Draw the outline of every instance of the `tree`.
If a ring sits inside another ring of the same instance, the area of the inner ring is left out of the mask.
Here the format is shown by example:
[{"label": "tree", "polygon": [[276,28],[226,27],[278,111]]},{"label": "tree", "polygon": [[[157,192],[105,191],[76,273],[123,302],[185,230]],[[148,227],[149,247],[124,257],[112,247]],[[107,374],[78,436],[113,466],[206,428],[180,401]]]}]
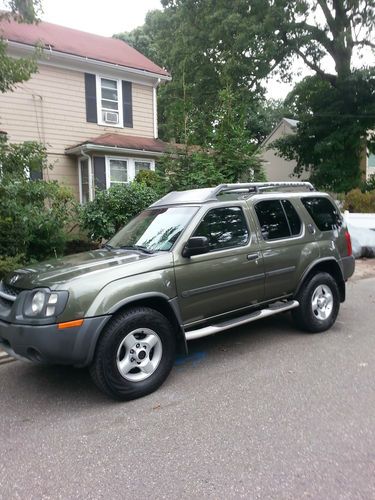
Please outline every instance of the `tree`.
[{"label": "tree", "polygon": [[[277,0],[269,7],[264,23],[270,23],[277,32],[285,56],[283,70],[288,69],[293,56],[300,57],[309,68],[315,73],[315,77],[308,77],[298,84],[287,100],[287,104],[294,107],[295,117],[300,120],[297,130],[297,134],[277,143],[280,154],[287,159],[297,160],[297,174],[304,169],[311,171],[312,180],[322,187],[336,191],[346,191],[358,185],[361,180],[360,161],[367,144],[372,149],[375,137],[370,132],[375,126],[375,107],[374,70],[364,65],[360,70],[354,66],[354,55],[365,56],[365,49],[373,51],[375,47],[372,36],[375,25],[375,2],[371,0],[303,0],[297,1]],[[332,71],[327,69],[329,60],[332,64]]]},{"label": "tree", "polygon": [[282,118],[287,117],[293,118],[293,114],[286,104],[282,100],[272,99],[265,99],[250,103],[247,111],[246,128],[249,136],[255,144],[259,146],[268,136],[276,126],[280,122]]},{"label": "tree", "polygon": [[309,170],[311,179],[316,185],[326,189],[338,192],[347,191],[360,184],[361,179],[359,166],[366,144],[366,135],[368,141],[374,143],[374,134],[369,131],[373,128],[375,113],[375,80],[372,71],[357,71],[340,88],[333,87],[326,81],[320,79],[316,76],[306,78],[297,85],[286,101],[295,114],[300,120],[296,134],[287,137],[273,143],[272,147],[276,147],[284,158],[297,161],[296,173],[300,174],[305,170]]},{"label": "tree", "polygon": [[[20,83],[29,79],[33,73],[37,72],[37,64],[35,58],[21,58],[15,59],[7,55],[7,44],[0,37],[0,91],[2,93],[13,90],[16,84]],[[32,23],[37,21],[37,17],[41,11],[41,5],[40,0],[8,0],[5,4],[9,11],[0,13],[0,19],[14,19],[19,22]]]},{"label": "tree", "polygon": [[178,149],[173,150],[162,158],[159,170],[160,183],[164,192],[175,190],[201,188],[226,183],[235,183],[241,180],[246,181],[260,181],[265,179],[260,159],[257,152],[257,145],[249,139],[246,127],[246,117],[243,113],[241,107],[237,106],[233,95],[228,89],[220,91],[218,107],[207,148],[199,148],[186,146],[184,150]]},{"label": "tree", "polygon": [[[169,69],[172,75],[172,81],[159,87],[159,116],[160,136],[167,141],[173,139],[178,142],[205,145],[210,138],[222,89],[229,89],[235,97],[237,106],[241,105],[245,111],[254,101],[262,99],[264,91],[261,81],[276,65],[261,54],[266,44],[260,44],[249,35],[249,27],[253,22],[248,0],[237,0],[230,2],[223,0],[187,0],[175,1],[163,0],[164,11],[149,12],[144,25],[130,33],[117,35],[154,60],[159,64]],[[258,9],[260,11],[262,2],[257,1]]]},{"label": "tree", "polygon": [[[249,113],[248,139],[259,143],[264,136],[262,118],[265,79],[275,70],[285,79],[292,80],[291,63],[298,56],[316,76],[312,83],[325,82],[326,86],[321,101],[332,105],[331,116],[334,120],[330,123],[326,112],[325,129],[310,146],[314,146],[319,162],[304,164],[315,172],[325,170],[324,175],[318,176],[327,188],[344,189],[337,181],[337,168],[333,176],[329,174],[333,160],[333,148],[322,147],[321,140],[327,145],[333,133],[336,144],[350,143],[346,154],[341,157],[341,178],[349,179],[347,183],[353,186],[360,182],[359,159],[370,121],[370,115],[361,116],[364,101],[371,109],[373,96],[366,87],[371,86],[372,72],[364,66],[361,70],[355,68],[353,61],[356,54],[365,54],[365,50],[373,50],[375,45],[372,39],[375,16],[375,0],[232,0],[162,0],[164,11],[150,14],[144,26],[127,35],[127,40],[172,72],[173,81],[161,87],[159,93],[159,119],[161,135],[165,140],[175,139],[179,142],[205,145],[209,143],[222,89],[228,89],[233,93],[236,104]],[[326,109],[313,107],[317,117]],[[296,116],[305,121],[307,130],[306,115]],[[329,59],[334,69],[327,69]],[[348,118],[356,122],[355,128]],[[300,165],[303,158],[298,156]]]}]

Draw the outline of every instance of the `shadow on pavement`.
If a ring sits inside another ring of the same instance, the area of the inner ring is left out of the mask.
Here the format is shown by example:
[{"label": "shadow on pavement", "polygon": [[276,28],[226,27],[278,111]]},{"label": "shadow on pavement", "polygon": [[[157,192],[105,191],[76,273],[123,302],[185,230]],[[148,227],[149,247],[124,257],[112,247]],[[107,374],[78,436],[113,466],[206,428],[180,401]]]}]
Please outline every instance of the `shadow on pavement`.
[{"label": "shadow on pavement", "polygon": [[[42,366],[16,361],[1,368],[0,385],[0,399],[4,405],[9,405],[17,411],[17,400],[26,395],[32,406],[37,400],[43,406],[62,406],[67,404],[77,409],[111,404],[111,400],[100,392],[93,383],[87,369],[76,369],[72,367],[56,366]],[[207,369],[206,362],[211,365],[220,364],[221,357],[227,353],[246,355],[268,348],[276,343],[294,341],[296,336],[303,335],[291,326],[291,322],[288,314],[281,315],[247,325],[212,336],[189,342],[189,354],[185,356],[178,356],[172,373],[173,385],[179,385],[179,379],[186,376],[186,368],[195,367],[201,370]]]}]

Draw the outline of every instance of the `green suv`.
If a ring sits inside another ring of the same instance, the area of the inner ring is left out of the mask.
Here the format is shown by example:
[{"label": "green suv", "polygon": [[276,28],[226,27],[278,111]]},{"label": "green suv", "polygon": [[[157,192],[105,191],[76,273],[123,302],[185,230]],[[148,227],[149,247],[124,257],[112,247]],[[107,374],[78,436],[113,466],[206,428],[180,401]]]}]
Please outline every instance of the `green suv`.
[{"label": "green suv", "polygon": [[279,313],[290,310],[297,326],[310,333],[324,332],[333,325],[345,296],[345,281],[355,272],[350,237],[340,212],[329,195],[315,191],[310,183],[272,183],[230,184],[211,188],[169,193],[131,221],[100,249],[38,264],[16,271],[0,284],[0,347],[12,355],[36,362],[88,366],[95,382],[105,393],[117,399],[128,400],[149,394],[162,384],[173,366],[177,348],[187,349],[187,341],[219,332]]}]

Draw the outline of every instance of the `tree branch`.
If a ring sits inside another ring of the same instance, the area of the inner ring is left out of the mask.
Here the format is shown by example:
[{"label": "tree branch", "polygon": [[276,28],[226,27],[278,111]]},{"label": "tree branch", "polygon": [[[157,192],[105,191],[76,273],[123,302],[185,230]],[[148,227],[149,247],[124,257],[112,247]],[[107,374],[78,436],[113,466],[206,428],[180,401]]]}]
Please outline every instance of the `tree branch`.
[{"label": "tree branch", "polygon": [[336,34],[336,31],[335,20],[333,17],[325,0],[318,0],[318,4],[319,4],[322,10],[327,21],[327,23],[332,33]]},{"label": "tree branch", "polygon": [[323,79],[327,81],[332,85],[334,86],[336,85],[337,77],[334,75],[329,73],[325,73],[317,64],[308,59],[306,55],[300,50],[298,50],[300,49],[296,50],[296,54],[300,56],[308,67],[314,71]]},{"label": "tree branch", "polygon": [[372,48],[375,49],[375,43],[368,40],[361,40],[359,41],[355,41],[353,42],[353,46],[367,46]]}]

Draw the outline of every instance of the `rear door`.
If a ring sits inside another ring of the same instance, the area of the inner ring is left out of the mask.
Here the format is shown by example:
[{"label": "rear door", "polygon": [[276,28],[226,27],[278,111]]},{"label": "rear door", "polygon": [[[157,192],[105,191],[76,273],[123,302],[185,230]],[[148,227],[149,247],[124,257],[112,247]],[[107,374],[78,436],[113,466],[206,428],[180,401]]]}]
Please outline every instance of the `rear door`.
[{"label": "rear door", "polygon": [[265,279],[265,301],[289,295],[293,293],[304,271],[312,261],[319,257],[319,249],[314,236],[314,232],[305,223],[299,215],[303,210],[300,200],[296,198],[274,198],[255,201],[253,207],[259,226],[259,241],[264,261]]},{"label": "rear door", "polygon": [[256,234],[245,214],[247,207],[234,205],[209,208],[182,242],[184,245],[190,236],[204,236],[208,238],[211,250],[205,254],[184,258],[181,253],[182,246],[174,253],[176,281],[181,311],[184,324],[189,324],[202,321],[211,317],[220,315],[252,305],[262,301],[264,293],[264,277],[263,264],[259,253],[260,249]]}]

